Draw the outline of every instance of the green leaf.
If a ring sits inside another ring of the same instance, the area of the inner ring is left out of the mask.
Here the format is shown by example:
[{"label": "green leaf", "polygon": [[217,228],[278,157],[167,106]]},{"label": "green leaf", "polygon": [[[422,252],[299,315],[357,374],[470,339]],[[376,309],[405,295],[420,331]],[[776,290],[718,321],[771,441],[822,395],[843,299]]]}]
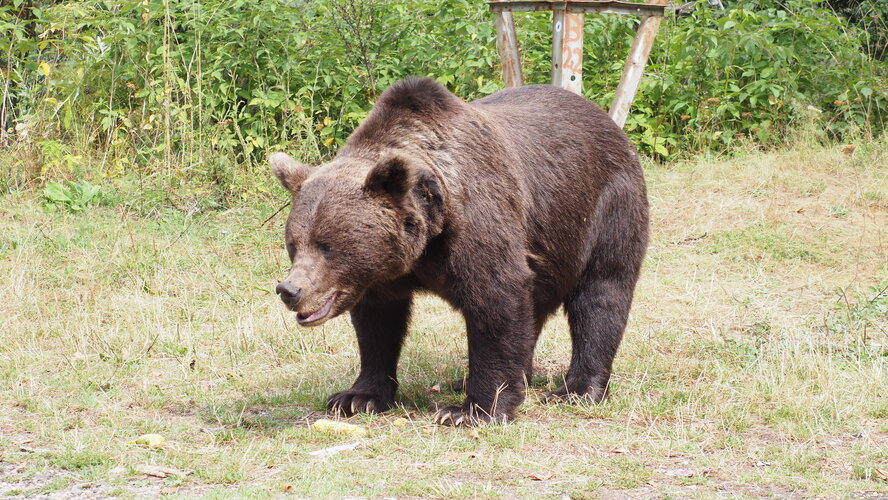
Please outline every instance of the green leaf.
[{"label": "green leaf", "polygon": [[45,199],[53,203],[62,203],[71,201],[68,193],[64,185],[58,182],[48,182],[44,188],[43,194]]}]

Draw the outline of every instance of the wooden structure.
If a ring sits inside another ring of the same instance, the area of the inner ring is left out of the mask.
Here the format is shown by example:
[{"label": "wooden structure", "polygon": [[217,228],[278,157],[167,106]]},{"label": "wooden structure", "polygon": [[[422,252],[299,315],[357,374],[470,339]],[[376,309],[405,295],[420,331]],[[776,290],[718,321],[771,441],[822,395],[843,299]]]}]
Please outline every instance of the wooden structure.
[{"label": "wooden structure", "polygon": [[500,0],[488,2],[494,16],[497,33],[497,47],[502,63],[506,86],[510,87],[524,85],[513,14],[516,11],[553,11],[552,83],[577,93],[581,93],[582,83],[583,30],[585,13],[611,13],[643,16],[637,32],[609,113],[611,117],[620,127],[624,125],[646,64],[668,0],[653,0],[649,3],[638,3],[609,0],[564,0],[556,1],[534,0]]}]

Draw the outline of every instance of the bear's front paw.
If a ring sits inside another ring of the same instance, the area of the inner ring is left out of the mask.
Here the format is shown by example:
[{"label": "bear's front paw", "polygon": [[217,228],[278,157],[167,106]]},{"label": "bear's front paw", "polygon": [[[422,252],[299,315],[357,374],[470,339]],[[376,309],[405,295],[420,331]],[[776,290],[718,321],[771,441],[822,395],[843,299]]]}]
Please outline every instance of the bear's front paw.
[{"label": "bear's front paw", "polygon": [[327,405],[328,410],[336,414],[348,417],[360,412],[369,413],[381,413],[390,409],[394,404],[394,398],[370,392],[351,390],[352,389],[340,392],[334,394],[328,398]]},{"label": "bear's front paw", "polygon": [[487,411],[478,405],[473,403],[465,403],[461,406],[449,406],[439,409],[434,417],[434,422],[441,425],[458,426],[473,426],[480,425],[491,422],[500,423],[506,423],[509,419],[508,415],[500,412],[491,412]]}]

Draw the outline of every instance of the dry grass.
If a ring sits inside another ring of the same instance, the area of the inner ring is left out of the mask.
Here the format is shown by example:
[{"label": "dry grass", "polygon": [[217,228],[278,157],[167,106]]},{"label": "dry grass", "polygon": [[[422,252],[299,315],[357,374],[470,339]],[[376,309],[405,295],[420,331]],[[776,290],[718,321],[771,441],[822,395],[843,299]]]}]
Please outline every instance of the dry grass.
[{"label": "dry grass", "polygon": [[[281,216],[270,228],[257,226],[275,208],[271,202],[220,212],[151,211],[138,217],[119,207],[98,207],[78,216],[44,209],[33,193],[7,194],[0,201],[0,494],[79,496],[211,495],[264,497],[290,493],[305,497],[614,497],[621,492],[633,497],[887,496],[888,484],[878,471],[888,471],[888,297],[888,156],[885,143],[873,143],[848,156],[833,148],[804,148],[777,154],[752,153],[735,160],[688,163],[648,169],[654,235],[627,335],[617,361],[612,399],[599,406],[542,405],[535,397],[563,372],[570,351],[563,318],[549,322],[537,352],[537,383],[515,424],[482,428],[476,433],[430,425],[433,405],[460,398],[430,387],[461,375],[466,358],[460,317],[434,298],[422,299],[401,364],[401,409],[388,415],[352,419],[372,430],[360,448],[320,460],[307,452],[349,441],[315,434],[307,424],[321,416],[326,395],[349,385],[357,369],[356,344],[344,317],[315,330],[300,330],[270,290],[287,265],[280,237]],[[185,478],[152,478],[135,470],[142,464],[168,465],[189,473]],[[133,438],[150,431],[169,439],[162,449],[148,450],[130,443]],[[411,421],[404,427],[390,425],[400,415]]]}]

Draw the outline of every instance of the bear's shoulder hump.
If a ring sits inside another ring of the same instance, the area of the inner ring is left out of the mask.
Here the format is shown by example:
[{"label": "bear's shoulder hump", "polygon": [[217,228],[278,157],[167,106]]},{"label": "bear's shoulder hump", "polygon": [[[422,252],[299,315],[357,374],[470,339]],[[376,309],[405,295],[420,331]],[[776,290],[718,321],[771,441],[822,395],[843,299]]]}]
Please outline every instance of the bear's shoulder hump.
[{"label": "bear's shoulder hump", "polygon": [[424,77],[409,77],[395,83],[381,95],[376,106],[381,107],[407,110],[416,113],[426,114],[437,112],[444,112],[455,109],[461,104],[460,100],[442,85],[433,79]]}]

